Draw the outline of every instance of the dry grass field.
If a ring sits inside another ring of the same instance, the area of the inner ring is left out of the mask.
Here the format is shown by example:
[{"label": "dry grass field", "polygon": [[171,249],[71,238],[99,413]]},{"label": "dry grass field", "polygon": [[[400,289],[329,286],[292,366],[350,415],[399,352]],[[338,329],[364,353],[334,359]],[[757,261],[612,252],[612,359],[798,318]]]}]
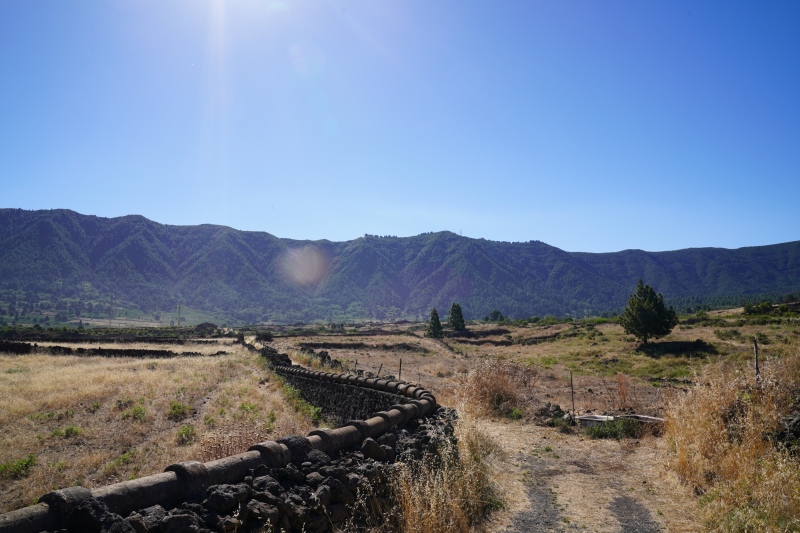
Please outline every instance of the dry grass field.
[{"label": "dry grass field", "polygon": [[[687,400],[708,370],[719,367],[742,368],[752,359],[752,336],[758,337],[766,368],[787,355],[797,354],[798,326],[791,322],[756,325],[736,312],[710,314],[711,322],[685,321],[668,336],[643,349],[616,324],[602,321],[536,325],[470,324],[471,337],[428,340],[419,324],[366,325],[343,333],[324,330],[277,331],[272,346],[306,366],[321,366],[313,352],[326,351],[348,370],[398,377],[406,380],[423,384],[442,404],[458,408],[474,440],[464,439],[475,457],[470,474],[451,472],[446,477],[425,479],[428,496],[414,503],[413,492],[407,492],[409,524],[431,521],[444,507],[425,508],[421,501],[445,501],[456,493],[441,491],[444,485],[468,493],[491,494],[493,516],[479,528],[490,531],[525,531],[532,511],[544,507],[554,530],[619,531],[624,520],[619,501],[640,510],[653,525],[668,531],[703,531],[709,503],[694,496],[698,468],[679,458],[681,446],[678,434],[619,440],[593,440],[574,428],[544,426],[555,406],[571,412],[574,398],[575,413],[613,414],[633,412],[664,417],[692,408]],[[308,411],[286,396],[284,388],[261,367],[256,356],[227,339],[226,344],[186,345],[178,351],[198,351],[208,356],[156,360],[45,356],[0,356],[0,466],[1,511],[26,505],[50,489],[78,484],[91,487],[162,471],[169,463],[193,459],[205,460],[244,449],[257,440],[310,431],[313,424]],[[465,525],[475,520],[451,507],[448,519]],[[212,356],[220,349],[229,355]]]},{"label": "dry grass field", "polygon": [[[710,324],[684,323],[646,349],[614,323],[571,323],[518,326],[471,325],[475,338],[424,339],[422,327],[411,325],[383,327],[393,334],[360,336],[355,332],[346,337],[315,334],[276,338],[275,344],[304,364],[315,365],[315,360],[303,347],[329,351],[330,356],[343,362],[350,369],[397,376],[401,358],[403,378],[425,384],[442,403],[466,412],[477,428],[504,452],[494,456],[496,489],[507,504],[484,527],[491,531],[527,531],[518,518],[546,499],[551,505],[555,525],[540,530],[620,531],[627,509],[621,503],[638,506],[654,529],[681,532],[710,530],[721,512],[710,513],[709,498],[697,498],[693,481],[676,464],[676,435],[617,440],[592,440],[576,429],[542,427],[539,412],[549,404],[557,404],[565,411],[572,410],[572,391],[577,415],[633,413],[674,418],[678,404],[690,412],[695,387],[720,366],[747,370],[752,364],[752,337],[758,337],[763,369],[797,356],[798,324],[789,320],[781,324],[755,324],[736,310],[709,314]],[[727,498],[727,510],[739,499]],[[779,527],[754,530],[783,531]]]},{"label": "dry grass field", "polygon": [[[254,442],[288,434],[305,433],[313,427],[306,413],[296,410],[285,398],[280,384],[268,379],[256,356],[237,345],[194,345],[186,343],[184,350],[202,352],[229,351],[225,356],[180,357],[172,359],[143,359],[36,355],[26,356],[0,355],[0,464],[6,465],[0,480],[0,512],[33,503],[34,499],[51,490],[77,484],[93,487],[160,472],[171,463],[187,460],[205,460],[241,451]],[[141,348],[146,346],[126,344],[123,348]],[[167,350],[171,346],[152,346]]]}]

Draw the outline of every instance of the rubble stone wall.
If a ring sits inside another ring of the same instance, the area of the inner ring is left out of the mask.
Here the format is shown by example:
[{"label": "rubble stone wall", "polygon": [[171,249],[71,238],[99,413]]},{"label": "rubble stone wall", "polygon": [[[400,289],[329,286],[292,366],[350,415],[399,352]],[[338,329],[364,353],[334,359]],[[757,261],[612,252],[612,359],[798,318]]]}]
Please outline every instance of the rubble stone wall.
[{"label": "rubble stone wall", "polygon": [[255,444],[247,452],[205,463],[191,461],[172,465],[162,473],[94,489],[75,487],[55,491],[42,496],[39,504],[0,515],[0,533],[58,532],[149,533],[233,531],[254,532],[266,529],[317,532],[357,529],[375,526],[393,505],[387,482],[396,460],[412,461],[433,450],[445,439],[452,439],[454,412],[438,407],[432,393],[412,384],[349,375],[310,371],[296,366],[273,366],[273,370],[302,391],[309,401],[341,419],[355,418],[336,429],[317,429],[304,436],[294,436]]}]

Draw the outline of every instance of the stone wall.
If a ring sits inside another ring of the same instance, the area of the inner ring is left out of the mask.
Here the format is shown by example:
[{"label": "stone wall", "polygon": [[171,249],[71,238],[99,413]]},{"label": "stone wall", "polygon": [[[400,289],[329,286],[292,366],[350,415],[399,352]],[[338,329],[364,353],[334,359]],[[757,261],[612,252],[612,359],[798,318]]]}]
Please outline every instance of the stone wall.
[{"label": "stone wall", "polygon": [[[290,372],[282,367],[277,367],[275,371],[300,392],[301,396],[312,405],[321,407],[323,416],[336,425],[340,425],[349,420],[368,418],[370,414],[385,410],[396,404],[404,402],[408,399],[400,394],[374,388],[358,386],[358,382],[352,383],[342,380],[320,380],[313,376],[309,376],[298,372]],[[366,382],[368,378],[359,378],[355,379],[361,379]],[[388,381],[380,380],[388,385]],[[379,380],[371,380],[373,383]]]},{"label": "stone wall", "polygon": [[[43,495],[37,505],[0,515],[0,533],[58,532],[149,533],[232,531],[255,532],[271,527],[276,530],[317,532],[360,529],[380,525],[394,506],[388,484],[396,460],[414,461],[452,437],[453,411],[437,407],[435,399],[427,390],[410,384],[349,375],[315,372],[292,366],[274,366],[274,370],[334,416],[360,415],[374,408],[372,416],[359,416],[336,429],[318,429],[305,436],[294,436],[253,445],[248,452],[205,463],[187,462],[169,466],[164,473],[93,489],[73,487]],[[286,357],[276,357],[267,350],[272,360],[286,362]],[[341,410],[332,403],[346,403]]]},{"label": "stone wall", "polygon": [[0,353],[8,353],[18,355],[34,353],[53,355],[66,355],[123,358],[127,357],[136,358],[163,358],[186,357],[196,357],[212,355],[216,356],[227,355],[228,352],[220,350],[214,354],[202,354],[198,352],[178,352],[169,350],[153,349],[103,348],[91,348],[60,346],[56,345],[50,346],[41,346],[29,343],[0,341]]}]

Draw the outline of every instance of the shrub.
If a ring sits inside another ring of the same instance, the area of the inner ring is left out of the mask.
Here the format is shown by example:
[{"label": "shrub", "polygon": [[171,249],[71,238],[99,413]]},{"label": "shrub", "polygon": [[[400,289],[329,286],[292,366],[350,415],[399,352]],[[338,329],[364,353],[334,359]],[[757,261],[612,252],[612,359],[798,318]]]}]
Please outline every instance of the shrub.
[{"label": "shrub", "polygon": [[527,403],[527,396],[538,378],[538,373],[536,369],[515,363],[493,360],[480,363],[469,372],[461,380],[458,389],[468,395],[463,398],[465,408],[479,415],[498,416],[508,416],[516,409],[521,417],[524,412]]},{"label": "shrub", "polygon": [[570,433],[572,430],[572,426],[570,422],[561,417],[554,417],[549,420],[547,425],[551,427],[557,428],[561,433]]},{"label": "shrub", "polygon": [[619,440],[623,438],[638,438],[642,436],[644,428],[642,423],[633,418],[618,417],[611,420],[602,422],[598,424],[586,427],[584,431],[586,435],[593,439],[607,439],[611,438]]},{"label": "shrub", "polygon": [[30,469],[37,464],[37,459],[35,455],[29,454],[26,458],[15,461],[11,461],[3,463],[0,463],[0,477],[5,478],[20,478],[27,477]]},{"label": "shrub", "polygon": [[741,337],[741,333],[736,329],[725,330],[715,329],[714,331],[714,335],[721,340],[739,340]]},{"label": "shrub", "polygon": [[744,304],[744,314],[749,315],[763,315],[770,314],[773,309],[773,304],[769,301],[763,301],[757,304]]}]

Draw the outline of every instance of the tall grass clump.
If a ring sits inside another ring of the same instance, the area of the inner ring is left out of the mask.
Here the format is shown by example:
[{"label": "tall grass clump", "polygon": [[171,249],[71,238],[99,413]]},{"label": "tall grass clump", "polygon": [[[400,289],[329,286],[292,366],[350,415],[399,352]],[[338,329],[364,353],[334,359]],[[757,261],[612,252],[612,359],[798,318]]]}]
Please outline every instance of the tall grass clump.
[{"label": "tall grass clump", "polygon": [[538,373],[536,369],[515,363],[496,360],[488,360],[480,363],[470,370],[464,377],[459,380],[458,387],[463,393],[459,399],[464,402],[465,409],[478,416],[501,416],[516,419],[522,418],[530,401],[533,388],[538,378]]},{"label": "tall grass clump", "polygon": [[767,360],[763,366],[760,380],[756,381],[751,366],[733,363],[719,363],[708,368],[699,378],[699,385],[687,394],[670,402],[665,430],[674,453],[669,464],[701,496],[700,501],[709,531],[800,531],[800,448],[782,435],[782,417],[800,409],[800,354],[796,351],[790,355]]},{"label": "tall grass clump", "polygon": [[493,511],[504,507],[499,491],[492,479],[492,470],[501,453],[496,443],[471,420],[462,418],[456,425],[455,433],[456,443],[445,439],[436,453],[425,456],[423,460],[412,464],[403,464],[397,471],[393,487],[397,509],[398,530],[410,533],[445,533],[470,531]]}]

